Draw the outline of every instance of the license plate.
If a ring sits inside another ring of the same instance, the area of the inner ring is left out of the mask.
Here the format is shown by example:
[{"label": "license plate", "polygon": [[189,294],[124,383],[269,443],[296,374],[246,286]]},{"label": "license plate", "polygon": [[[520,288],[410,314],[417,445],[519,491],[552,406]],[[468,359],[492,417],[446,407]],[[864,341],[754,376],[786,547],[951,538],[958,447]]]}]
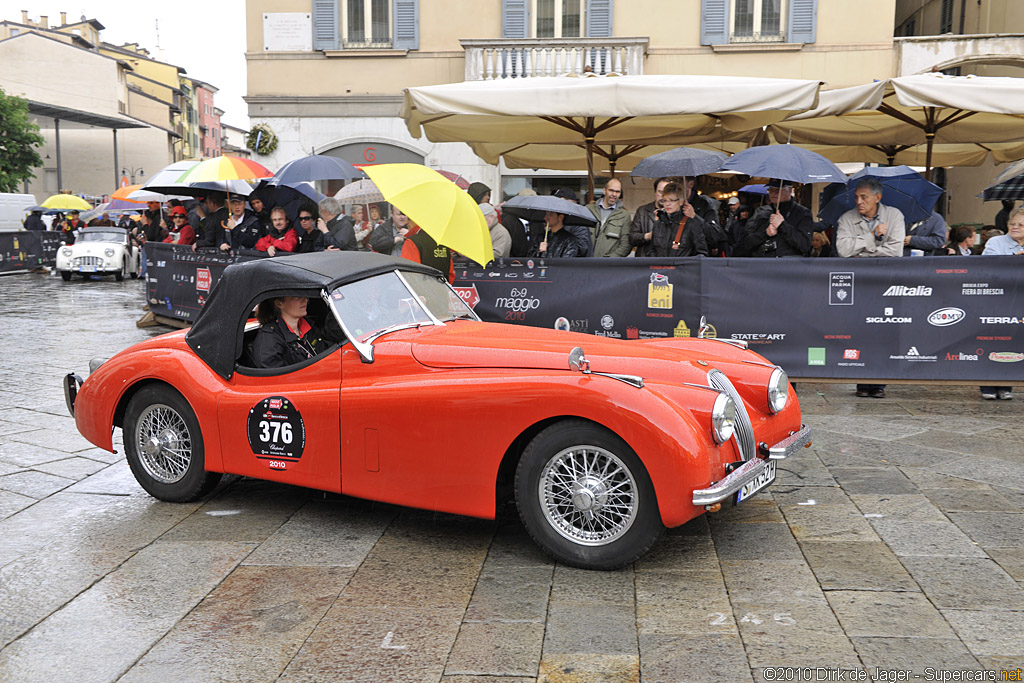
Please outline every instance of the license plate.
[{"label": "license plate", "polygon": [[81,268],[81,272],[86,273],[92,273],[96,272],[96,267],[94,266],[84,266]]},{"label": "license plate", "polygon": [[736,502],[737,504],[747,499],[773,482],[776,477],[776,461],[772,460],[766,460],[765,467],[756,479],[743,486],[736,494]]}]

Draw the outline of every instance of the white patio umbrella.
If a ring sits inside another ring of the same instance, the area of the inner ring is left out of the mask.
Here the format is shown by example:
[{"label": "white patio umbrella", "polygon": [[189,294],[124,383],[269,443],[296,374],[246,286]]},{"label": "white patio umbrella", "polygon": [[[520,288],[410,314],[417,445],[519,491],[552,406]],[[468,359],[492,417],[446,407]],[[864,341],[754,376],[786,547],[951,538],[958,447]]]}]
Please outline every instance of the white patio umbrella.
[{"label": "white patio umbrella", "polygon": [[593,192],[593,158],[595,145],[656,142],[683,145],[711,136],[751,130],[779,121],[790,114],[816,107],[819,82],[806,80],[748,78],[717,76],[644,75],[630,76],[524,78],[466,82],[406,89],[401,113],[413,137],[425,136],[433,142],[584,144],[591,196]]},{"label": "white patio umbrella", "polygon": [[[941,144],[979,145],[974,155],[991,152],[996,160],[1006,161],[1020,150],[1020,143],[1024,140],[1024,79],[1003,77],[957,77],[940,74],[920,74],[895,78],[862,86],[821,92],[817,108],[792,115],[784,121],[770,126],[776,140],[816,145],[865,146],[874,148],[895,161],[897,156],[908,149],[922,145],[924,150],[924,163],[929,173]],[[913,162],[904,156],[898,160],[908,165]],[[960,147],[959,155],[969,151]]]}]

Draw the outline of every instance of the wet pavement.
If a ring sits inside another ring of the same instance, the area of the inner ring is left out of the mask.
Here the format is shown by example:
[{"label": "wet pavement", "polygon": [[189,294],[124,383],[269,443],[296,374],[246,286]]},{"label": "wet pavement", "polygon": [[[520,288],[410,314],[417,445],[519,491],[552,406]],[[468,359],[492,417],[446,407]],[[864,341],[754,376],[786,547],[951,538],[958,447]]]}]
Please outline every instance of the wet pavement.
[{"label": "wet pavement", "polygon": [[887,400],[855,399],[850,385],[798,385],[806,422],[815,428],[814,446],[783,462],[770,493],[667,532],[647,557],[621,572],[590,572],[555,565],[532,544],[510,506],[493,522],[377,504],[230,476],[200,503],[170,504],[151,499],[135,482],[122,456],[96,449],[78,435],[64,405],[60,379],[70,370],[85,375],[89,358],[107,356],[167,328],[138,329],[144,286],[136,281],[63,281],[42,275],[0,276],[0,479],[0,681],[444,681],[449,682],[600,681],[907,680],[899,675],[946,681],[962,670],[1016,671],[1024,661],[1024,401],[982,401],[973,387],[889,386]]}]

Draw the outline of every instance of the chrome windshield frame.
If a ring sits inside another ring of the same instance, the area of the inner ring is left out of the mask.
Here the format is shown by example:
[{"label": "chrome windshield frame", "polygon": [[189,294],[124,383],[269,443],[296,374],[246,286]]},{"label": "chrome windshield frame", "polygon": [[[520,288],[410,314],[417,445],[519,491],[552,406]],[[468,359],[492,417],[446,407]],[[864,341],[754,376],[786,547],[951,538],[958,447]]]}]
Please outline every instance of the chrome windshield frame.
[{"label": "chrome windshield frame", "polygon": [[[373,333],[363,341],[359,341],[345,322],[333,302],[331,296],[331,292],[321,289],[321,297],[325,301],[348,340],[358,352],[363,362],[371,364],[374,360],[374,341],[385,334],[401,330],[416,328],[426,325],[435,326],[444,326],[445,322],[440,320],[421,300],[407,279],[399,269],[376,274],[372,277],[380,277],[392,273],[396,275],[418,308],[425,313],[429,320],[398,324],[383,328]],[[461,299],[448,282],[442,279],[438,278],[449,290],[450,295]],[[479,321],[479,317],[466,305],[474,320]]]}]

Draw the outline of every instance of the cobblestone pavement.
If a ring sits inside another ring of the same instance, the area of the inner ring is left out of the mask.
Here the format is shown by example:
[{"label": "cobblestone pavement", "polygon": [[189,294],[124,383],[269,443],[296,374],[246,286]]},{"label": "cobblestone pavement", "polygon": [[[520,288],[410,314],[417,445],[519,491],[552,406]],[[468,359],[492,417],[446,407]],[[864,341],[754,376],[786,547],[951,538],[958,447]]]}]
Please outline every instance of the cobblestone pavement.
[{"label": "cobblestone pavement", "polygon": [[815,428],[814,446],[781,463],[779,479],[766,495],[668,532],[649,555],[626,570],[607,573],[580,571],[551,563],[529,540],[510,506],[493,522],[433,514],[230,476],[202,502],[174,505],[153,500],[137,486],[121,456],[96,449],[79,436],[66,410],[59,382],[63,374],[163,330],[137,330],[143,291],[140,282],[72,281],[38,275],[1,277],[0,390],[0,681],[450,681],[704,681],[799,680],[808,673],[774,667],[839,667],[866,672],[868,679],[896,680],[894,671],[1013,670],[1024,666],[1024,401],[982,402],[976,388],[890,386],[888,400],[855,399],[851,386],[798,385],[806,421]]}]

